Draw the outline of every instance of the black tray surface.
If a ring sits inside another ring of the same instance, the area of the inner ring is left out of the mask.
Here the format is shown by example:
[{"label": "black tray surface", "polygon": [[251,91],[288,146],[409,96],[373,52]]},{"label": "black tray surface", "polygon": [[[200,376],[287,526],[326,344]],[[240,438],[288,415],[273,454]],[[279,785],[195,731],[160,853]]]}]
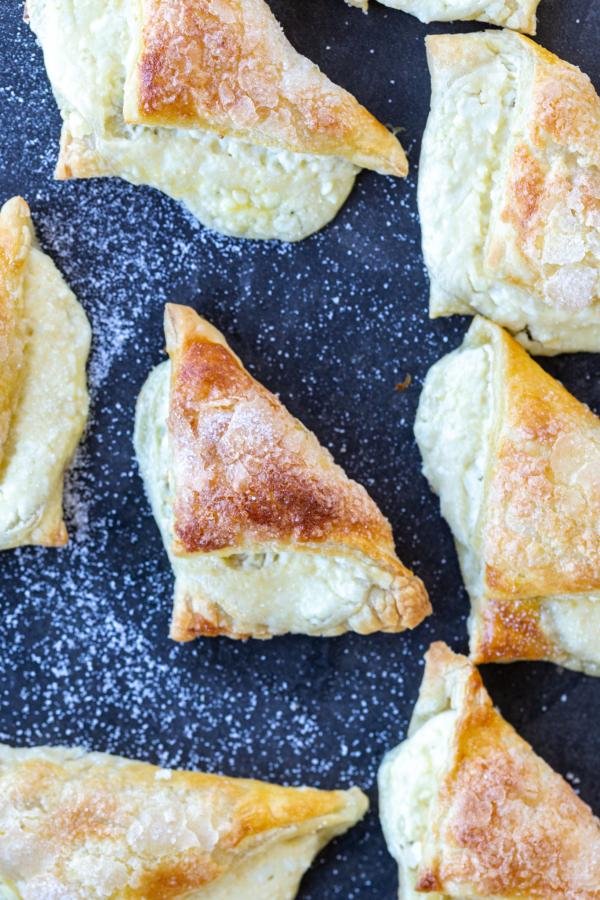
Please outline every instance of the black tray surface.
[{"label": "black tray surface", "polygon": [[[272,6],[292,42],[387,123],[400,126],[412,169],[406,182],[365,172],[333,225],[297,245],[235,241],[206,231],[167,196],[114,179],[61,183],[52,181],[60,121],[34,37],[22,20],[22,0],[2,0],[0,34],[0,200],[21,193],[30,203],[41,244],[59,266],[90,316],[94,334],[89,372],[92,400],[89,428],[67,479],[66,506],[71,542],[63,551],[28,548],[0,555],[0,739],[15,745],[54,744],[80,745],[160,763],[326,788],[358,784],[371,795],[371,811],[362,824],[327,848],[303,881],[302,900],[394,900],[397,889],[396,866],[386,850],[377,817],[376,772],[383,753],[403,739],[421,678],[423,652],[434,638],[465,651],[467,605],[450,534],[423,477],[411,430],[420,388],[428,366],[460,342],[469,320],[457,318],[429,321],[415,194],[420,140],[429,108],[429,81],[422,39],[428,33],[484,27],[462,23],[422,26],[416,19],[372,2],[368,17],[338,0],[273,0]],[[167,639],[173,578],[137,472],[131,440],[135,398],[151,367],[163,359],[162,314],[166,300],[190,304],[221,328],[253,373],[319,436],[350,475],[366,485],[393,523],[399,555],[425,579],[436,613],[412,634],[318,639],[291,636],[266,642],[207,639],[179,646]],[[504,716],[600,813],[600,681],[543,663],[484,668],[484,679]],[[581,67],[600,88],[600,5],[594,0],[541,0],[538,41]],[[598,357],[579,353],[541,361],[576,395],[600,413]],[[408,391],[394,390],[407,373],[413,377]]]}]

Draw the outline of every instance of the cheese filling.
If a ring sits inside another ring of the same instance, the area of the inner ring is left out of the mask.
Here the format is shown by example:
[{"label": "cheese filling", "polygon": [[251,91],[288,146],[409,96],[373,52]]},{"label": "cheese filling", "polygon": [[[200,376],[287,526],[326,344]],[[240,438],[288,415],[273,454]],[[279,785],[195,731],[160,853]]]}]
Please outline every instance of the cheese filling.
[{"label": "cheese filling", "polygon": [[167,419],[168,413],[170,364],[168,360],[154,369],[141,392],[137,409],[135,444],[141,471],[152,507],[176,577],[176,594],[200,595],[217,604],[239,632],[275,634],[293,632],[335,635],[349,628],[360,631],[386,599],[387,593],[394,588],[394,577],[358,555],[354,558],[327,553],[321,549],[301,548],[291,551],[276,544],[263,545],[255,552],[240,552],[232,549],[215,553],[202,553],[186,558],[176,556],[171,551],[173,531]]},{"label": "cheese filling", "polygon": [[[457,716],[455,711],[449,709],[436,715],[424,723],[418,731],[385,756],[379,772],[379,792],[381,824],[389,851],[398,863],[400,870],[400,900],[414,900],[423,895],[414,891],[429,823],[431,805],[435,801],[449,752],[449,747]],[[429,892],[426,896],[432,900],[443,900],[444,895]]]},{"label": "cheese filling", "polygon": [[24,284],[23,307],[28,336],[25,348],[25,371],[11,424],[0,475],[0,550],[36,541],[36,535],[43,531],[46,522],[61,521],[61,512],[64,469],[74,451],[84,426],[88,408],[85,367],[90,343],[90,329],[84,312],[51,260],[34,246],[28,257]]},{"label": "cheese filling", "polygon": [[429,370],[420,399],[415,425],[415,435],[423,460],[423,471],[433,490],[439,495],[442,514],[450,526],[456,542],[468,591],[475,592],[481,582],[481,574],[472,550],[477,543],[477,528],[483,501],[484,480],[488,462],[493,418],[492,349],[488,344],[471,347],[462,347],[444,357]]}]

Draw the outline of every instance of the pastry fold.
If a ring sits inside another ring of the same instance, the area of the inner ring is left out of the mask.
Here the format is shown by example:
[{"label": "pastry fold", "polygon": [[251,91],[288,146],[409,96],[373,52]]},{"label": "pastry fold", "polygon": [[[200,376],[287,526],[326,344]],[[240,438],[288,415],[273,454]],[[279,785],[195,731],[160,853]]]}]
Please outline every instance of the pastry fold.
[{"label": "pastry fold", "polygon": [[[391,8],[397,9],[415,16],[423,23],[438,21],[474,20],[502,26],[532,35],[537,31],[536,11],[540,0],[378,0],[383,4]],[[349,4],[367,11],[368,0],[346,0]]]},{"label": "pastry fold", "polygon": [[217,330],[186,306],[167,305],[165,330],[170,361],[155,368],[142,390],[137,405],[135,443],[141,472],[176,575],[175,600],[171,634],[178,641],[201,635],[226,635],[233,638],[266,637],[289,632],[331,636],[351,630],[364,633],[380,630],[394,632],[415,626],[431,611],[423,583],[397,560],[390,525],[362,486],[350,480],[312,434],[284,408],[278,399],[251,377]]},{"label": "pastry fold", "polygon": [[430,316],[480,313],[509,329],[532,352],[549,355],[561,352],[600,351],[600,99],[587,75],[520,35],[506,31],[484,31],[480,33],[430,36],[425,40],[432,81],[431,110],[423,140],[418,189],[424,255],[431,281]]},{"label": "pastry fold", "polygon": [[426,376],[414,430],[423,459],[423,470],[434,491],[439,494],[442,512],[453,531],[464,580],[473,605],[469,625],[472,657],[478,662],[545,659],[596,675],[600,674],[600,647],[596,638],[600,631],[600,419],[529,357],[514,339],[496,325],[477,316],[460,347],[434,365]]},{"label": "pastry fold", "polygon": [[269,147],[280,148],[294,152],[339,156],[358,166],[397,176],[407,175],[407,160],[397,139],[347,92],[330,81],[315,65],[294,50],[264,0],[140,0],[135,0],[138,16],[125,86],[124,121],[139,125],[207,129]]},{"label": "pastry fold", "polygon": [[28,206],[22,198],[8,200],[0,210],[0,550],[30,544],[61,546],[68,540],[62,514],[63,475],[83,431],[88,409],[85,367],[90,345],[90,328],[84,312],[52,262],[37,246]]},{"label": "pastry fold", "polygon": [[600,822],[564,779],[554,772],[495,710],[477,671],[467,659],[452,652],[444,643],[434,643],[426,655],[425,673],[406,740],[386,755],[379,771],[379,799],[381,820],[389,850],[399,863],[401,900],[413,900],[426,895],[445,900],[449,898],[493,898],[504,900],[561,898],[573,900],[596,900],[600,895]]},{"label": "pastry fold", "polygon": [[282,787],[256,781],[193,772],[168,770],[110,755],[65,748],[14,749],[0,744],[0,886],[11,900],[43,900],[65,898],[72,900],[160,900],[193,900],[249,900],[258,896],[280,900],[293,900],[305,871],[323,846],[356,823],[367,811],[367,798],[356,788],[340,791]]},{"label": "pastry fold", "polygon": [[43,48],[47,71],[64,120],[56,177],[71,178],[118,175],[136,184],[147,183],[180,200],[207,226],[234,236],[298,240],[324,226],[339,210],[351,188],[359,166],[390,174],[406,176],[408,163],[398,140],[345,90],[335,84],[289,44],[265,0],[96,0],[77,5],[67,0],[27,0],[29,20]]}]

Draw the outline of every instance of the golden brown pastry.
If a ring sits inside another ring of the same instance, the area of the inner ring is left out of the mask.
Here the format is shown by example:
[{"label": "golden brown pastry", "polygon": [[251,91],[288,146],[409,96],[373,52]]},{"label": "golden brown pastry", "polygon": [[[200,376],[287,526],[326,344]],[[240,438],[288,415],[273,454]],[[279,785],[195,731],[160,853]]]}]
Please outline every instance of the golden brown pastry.
[{"label": "golden brown pastry", "polygon": [[431,279],[430,316],[480,313],[506,327],[532,352],[543,354],[576,351],[600,351],[600,99],[587,75],[520,35],[506,31],[485,32],[427,37],[427,51],[432,80],[431,110],[422,145],[418,192],[424,255]]},{"label": "golden brown pastry", "polygon": [[23,199],[16,197],[4,204],[0,211],[0,550],[27,544],[59,546],[68,541],[62,514],[63,474],[79,440],[87,417],[88,403],[85,368],[90,342],[90,328],[84,312],[50,259],[38,249],[28,207]]},{"label": "golden brown pastry", "polygon": [[[540,0],[378,0],[385,5],[416,16],[421,22],[467,20],[474,20],[502,26],[530,34],[536,34],[536,11]],[[350,5],[358,7],[366,11],[368,6],[368,0],[346,0]]]},{"label": "golden brown pastry", "polygon": [[398,140],[347,92],[332,82],[289,44],[265,0],[93,0],[82,5],[62,0],[28,0],[27,8],[31,24],[43,47],[47,71],[62,113],[63,123],[57,178],[119,175],[134,183],[147,183],[182,201],[205,224],[224,233],[247,237],[297,240],[324,226],[337,212],[350,191],[359,166],[390,174],[406,176],[408,163]]},{"label": "golden brown pastry", "polygon": [[434,643],[426,655],[425,673],[406,740],[385,756],[379,775],[380,816],[389,850],[399,863],[401,900],[415,900],[419,897],[448,898],[494,898],[498,900],[597,900],[600,896],[600,822],[564,779],[553,771],[495,710],[476,669],[467,659],[452,652],[444,643]]},{"label": "golden brown pastry", "polygon": [[187,307],[168,304],[164,321],[169,359],[151,373],[138,399],[135,442],[141,473],[177,579],[171,633],[176,640],[188,640],[200,635],[226,635],[233,638],[266,637],[290,632],[329,636],[351,630],[364,634],[379,630],[396,632],[416,626],[431,610],[423,583],[400,563],[395,553],[391,526],[362,487],[349,479],[312,434],[290,415],[276,397],[253,379],[216,329]]},{"label": "golden brown pastry", "polygon": [[368,805],[366,797],[357,789],[334,791],[282,787],[254,781],[186,771],[174,771],[105,754],[62,748],[14,749],[0,744],[0,894],[8,900],[181,900],[254,900],[258,895],[266,900],[293,900],[303,875],[320,849],[363,817]]},{"label": "golden brown pastry", "polygon": [[544,659],[596,675],[600,674],[600,485],[600,419],[542,370],[504,330],[480,317],[475,319],[461,347],[435,364],[426,377],[414,430],[423,458],[425,475],[440,498],[442,512],[454,534],[464,580],[472,602],[470,629],[472,657],[479,662]]},{"label": "golden brown pastry", "polygon": [[27,258],[31,244],[31,232],[29,214],[26,204],[19,199],[14,199],[0,208],[0,463],[9,432],[10,423],[23,371],[23,351],[25,336],[23,326],[23,285]]}]

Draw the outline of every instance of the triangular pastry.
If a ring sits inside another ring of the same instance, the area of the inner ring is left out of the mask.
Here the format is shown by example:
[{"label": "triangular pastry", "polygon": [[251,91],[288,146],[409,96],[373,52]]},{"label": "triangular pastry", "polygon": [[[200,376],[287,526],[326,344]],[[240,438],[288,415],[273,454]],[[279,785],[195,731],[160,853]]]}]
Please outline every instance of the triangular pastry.
[{"label": "triangular pastry", "polygon": [[480,313],[509,329],[530,351],[543,354],[577,351],[600,351],[600,99],[587,75],[520,35],[506,31],[484,31],[480,33],[430,36],[425,40],[432,81],[431,110],[423,140],[418,191],[424,255],[431,279],[430,316]]},{"label": "triangular pastry", "polygon": [[[378,0],[383,4],[391,8],[397,9],[415,16],[422,22],[427,23],[437,21],[475,20],[505,27],[529,34],[536,34],[536,11],[540,0]],[[368,7],[368,0],[345,0],[350,4],[366,11]]]},{"label": "triangular pastry", "polygon": [[312,434],[284,408],[277,398],[252,378],[217,330],[188,307],[168,305],[164,319],[169,360],[152,371],[137,402],[135,445],[146,488],[177,578],[171,636],[182,641],[201,635],[227,635],[234,638],[265,637],[291,632],[330,636],[352,630],[363,634],[379,630],[395,632],[415,626],[431,611],[423,583],[400,563],[395,553],[391,526],[362,487],[349,479]]},{"label": "triangular pastry", "polygon": [[356,788],[340,791],[282,787],[261,782],[186,771],[174,771],[105,754],[62,748],[14,749],[0,744],[0,894],[8,900],[60,900],[175,900],[189,898],[208,900],[253,900],[258,896],[270,900],[293,900],[305,871],[323,846],[356,823],[367,811],[367,798]]},{"label": "triangular pastry", "polygon": [[152,185],[182,201],[205,224],[230,235],[297,240],[322,227],[335,215],[350,191],[358,166],[404,177],[407,172],[406,157],[397,139],[346,91],[335,84],[289,44],[265,0],[93,0],[82,5],[62,0],[27,0],[29,21],[43,48],[47,70],[64,119],[57,176],[61,178],[119,175],[132,182]]},{"label": "triangular pastry", "polygon": [[444,643],[434,643],[427,654],[424,677],[406,740],[386,755],[379,771],[379,800],[381,820],[389,850],[399,864],[400,900],[416,900],[420,897],[448,898],[492,898],[503,900],[595,900],[600,897],[600,822],[564,779],[554,772],[495,710],[476,669],[467,659],[452,652]]},{"label": "triangular pastry", "polygon": [[534,362],[502,328],[477,317],[460,347],[434,365],[426,377],[414,430],[423,458],[425,475],[440,498],[442,512],[452,529],[466,586],[471,598],[472,612],[469,624],[472,656],[478,662],[545,659],[599,676],[600,670],[600,419]]},{"label": "triangular pastry", "polygon": [[79,440],[87,417],[88,403],[85,368],[90,344],[90,328],[84,312],[52,262],[36,245],[29,209],[25,201],[18,197],[5,202],[0,214],[0,550],[28,544],[59,546],[68,541],[62,513],[63,474]]}]

